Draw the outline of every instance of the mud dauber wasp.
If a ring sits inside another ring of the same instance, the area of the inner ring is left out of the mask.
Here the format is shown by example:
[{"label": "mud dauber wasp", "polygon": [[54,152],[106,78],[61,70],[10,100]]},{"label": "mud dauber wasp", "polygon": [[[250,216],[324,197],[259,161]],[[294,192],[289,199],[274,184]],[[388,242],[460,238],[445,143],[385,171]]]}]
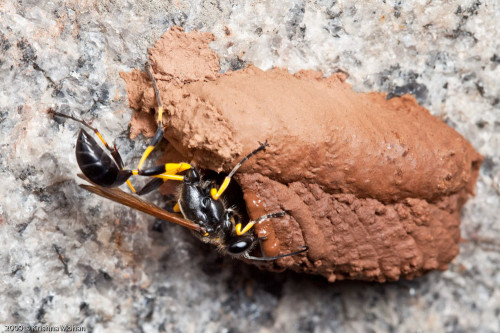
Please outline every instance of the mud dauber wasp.
[{"label": "mud dauber wasp", "polygon": [[[204,242],[216,245],[223,253],[252,260],[274,260],[285,257],[297,255],[308,250],[308,246],[301,247],[298,251],[271,257],[258,257],[250,255],[250,251],[262,240],[254,235],[250,231],[254,225],[266,219],[284,216],[284,211],[268,214],[249,222],[242,226],[242,222],[237,212],[226,204],[225,192],[229,185],[231,178],[242,164],[253,155],[264,150],[267,145],[267,141],[263,143],[256,149],[244,157],[225,178],[221,186],[217,188],[217,181],[211,178],[203,179],[198,170],[188,163],[169,163],[150,168],[142,169],[144,162],[164,136],[162,124],[163,108],[159,90],[148,63],[146,69],[154,88],[158,106],[158,128],[151,143],[144,152],[136,170],[126,169],[116,146],[110,147],[97,129],[83,120],[51,110],[48,111],[52,115],[71,119],[92,130],[112,156],[103,150],[92,136],[82,128],[79,132],[76,145],[76,158],[79,166],[86,178],[92,185],[82,184],[78,186],[98,195],[164,220],[175,223],[192,230],[196,236]],[[127,183],[131,191],[141,196],[159,187],[166,180],[182,181],[178,190],[177,201],[173,212],[182,213],[183,218],[176,214],[166,211],[151,203],[147,202],[132,194],[126,193],[116,187]],[[138,175],[151,177],[150,181],[139,191],[135,190],[129,179],[133,175]]]}]

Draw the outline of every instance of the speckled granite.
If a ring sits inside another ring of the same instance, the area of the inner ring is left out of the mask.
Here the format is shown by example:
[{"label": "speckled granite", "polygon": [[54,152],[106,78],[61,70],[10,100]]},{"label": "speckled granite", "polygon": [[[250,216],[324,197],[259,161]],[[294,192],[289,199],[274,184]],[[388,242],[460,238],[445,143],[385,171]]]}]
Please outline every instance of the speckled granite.
[{"label": "speckled granite", "polygon": [[[453,1],[434,3],[388,1],[375,5],[330,1],[292,1],[276,4],[271,2],[125,1],[118,3],[106,1],[47,2],[6,0],[0,3],[0,170],[1,181],[0,198],[0,324],[78,325],[94,332],[276,332],[383,331],[412,332],[500,332],[500,144],[500,5],[494,1]],[[51,105],[93,121],[108,139],[115,138],[126,161],[134,166],[149,140],[128,140],[128,125],[131,115],[119,72],[141,66],[146,60],[147,48],[173,24],[214,33],[218,39],[212,46],[219,53],[223,69],[237,69],[251,62],[264,69],[282,65],[293,72],[305,67],[320,70],[326,74],[344,70],[357,91],[379,90],[394,95],[412,92],[418,100],[468,139],[485,158],[475,196],[463,211],[461,253],[444,273],[436,272],[415,280],[381,285],[349,282],[329,284],[321,278],[290,273],[278,274],[268,273],[219,255],[177,226],[163,224],[141,214],[81,192],[77,186],[74,146],[78,125],[68,122],[62,124],[49,120],[44,111]]]}]

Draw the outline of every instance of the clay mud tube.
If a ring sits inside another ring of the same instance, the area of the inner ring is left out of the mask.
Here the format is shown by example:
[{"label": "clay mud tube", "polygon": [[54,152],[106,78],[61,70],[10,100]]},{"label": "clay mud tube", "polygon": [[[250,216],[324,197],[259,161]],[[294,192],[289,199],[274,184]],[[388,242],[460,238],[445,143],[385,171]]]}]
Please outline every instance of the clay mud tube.
[{"label": "clay mud tube", "polygon": [[[235,179],[241,185],[250,219],[266,213],[284,210],[287,215],[256,225],[255,233],[268,236],[262,247],[267,255],[292,252],[306,243],[310,248],[307,253],[270,262],[254,263],[265,269],[279,271],[287,269],[325,276],[330,281],[349,279],[384,281],[416,277],[434,269],[443,270],[459,252],[461,208],[473,192],[482,158],[462,136],[420,106],[412,96],[407,95],[387,100],[384,93],[355,93],[341,73],[324,78],[319,72],[303,71],[293,74],[284,69],[261,70],[252,66],[235,72],[219,73],[218,59],[208,45],[214,38],[210,33],[186,32],[179,28],[171,28],[149,51],[152,68],[160,89],[165,111],[163,122],[166,140],[170,143],[169,154],[199,167],[226,173],[248,152],[267,139],[270,147],[255,156],[240,169]],[[142,68],[121,74],[126,82],[130,106],[136,110],[131,126],[132,137],[141,133],[151,136],[155,130],[155,100],[153,88]]]}]

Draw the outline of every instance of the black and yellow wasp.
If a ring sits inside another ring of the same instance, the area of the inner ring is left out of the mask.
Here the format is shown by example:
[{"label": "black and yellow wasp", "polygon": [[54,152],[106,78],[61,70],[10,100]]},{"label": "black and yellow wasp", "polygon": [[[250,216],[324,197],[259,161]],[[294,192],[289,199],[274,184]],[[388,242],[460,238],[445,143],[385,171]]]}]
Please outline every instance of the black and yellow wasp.
[{"label": "black and yellow wasp", "polygon": [[[242,159],[225,178],[220,187],[213,178],[201,178],[199,170],[187,163],[170,163],[143,169],[142,167],[147,158],[163,137],[162,117],[163,109],[159,91],[148,63],[146,69],[154,88],[158,106],[158,128],[151,143],[141,157],[138,167],[134,170],[126,169],[116,146],[110,147],[98,130],[83,120],[51,110],[48,112],[55,116],[69,118],[92,130],[109,152],[108,154],[84,128],[80,129],[76,144],[76,156],[77,162],[82,172],[92,185],[81,184],[81,187],[98,195],[138,210],[158,218],[175,223],[192,230],[198,238],[204,242],[216,245],[224,253],[238,257],[242,257],[253,260],[273,260],[302,253],[308,250],[307,246],[302,247],[298,251],[271,257],[259,257],[250,255],[251,250],[262,241],[250,231],[255,224],[266,219],[280,217],[284,215],[283,211],[265,215],[253,221],[249,221],[243,226],[238,214],[226,204],[226,191],[233,175],[243,163],[253,155],[264,150],[267,145],[267,141]],[[180,212],[183,217],[164,210],[137,197],[158,188],[165,180],[173,180],[181,182],[178,189],[174,212]],[[128,179],[133,175],[150,176],[152,178],[140,191],[136,191]],[[117,188],[125,182],[136,195],[127,193]]]}]

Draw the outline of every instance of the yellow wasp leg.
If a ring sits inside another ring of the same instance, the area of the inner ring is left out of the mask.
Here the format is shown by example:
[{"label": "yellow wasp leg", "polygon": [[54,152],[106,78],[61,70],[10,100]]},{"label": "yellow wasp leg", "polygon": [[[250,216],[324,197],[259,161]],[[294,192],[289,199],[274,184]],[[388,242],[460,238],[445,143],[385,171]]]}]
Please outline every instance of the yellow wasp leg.
[{"label": "yellow wasp leg", "polygon": [[136,191],[132,184],[130,180],[127,180],[126,182],[128,186],[133,193],[136,193]]},{"label": "yellow wasp leg", "polygon": [[155,146],[151,145],[149,146],[148,146],[143,154],[137,167],[137,169],[141,169],[145,161],[151,152],[154,150]]},{"label": "yellow wasp leg", "polygon": [[165,181],[168,180],[172,180],[183,181],[184,177],[185,176],[178,175],[160,174],[161,175],[156,175],[152,177],[159,178],[160,178]]},{"label": "yellow wasp leg", "polygon": [[160,165],[146,169],[140,170],[141,169],[131,170],[133,175],[153,176],[162,175],[174,175],[180,172],[190,169],[191,165],[187,163],[181,162],[183,163],[168,163]]},{"label": "yellow wasp leg", "polygon": [[157,144],[160,142],[163,137],[163,123],[162,125],[163,108],[159,90],[156,82],[150,68],[149,64],[146,65],[146,70],[152,82],[156,97],[158,106],[158,116],[157,120],[158,128],[156,132],[150,145],[146,149],[141,158],[137,168],[139,170],[141,169],[144,163]]},{"label": "yellow wasp leg", "polygon": [[176,174],[186,170],[191,169],[192,166],[191,165],[187,163],[182,162],[180,163],[169,163],[165,164],[165,173],[170,174]]}]

